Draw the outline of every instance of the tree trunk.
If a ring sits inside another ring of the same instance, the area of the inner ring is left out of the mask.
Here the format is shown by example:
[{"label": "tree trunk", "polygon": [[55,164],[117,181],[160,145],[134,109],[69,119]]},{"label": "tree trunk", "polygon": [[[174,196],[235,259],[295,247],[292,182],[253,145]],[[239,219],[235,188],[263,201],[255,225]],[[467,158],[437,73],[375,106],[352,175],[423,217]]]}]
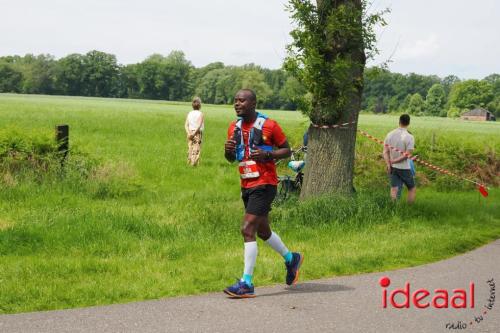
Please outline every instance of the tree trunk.
[{"label": "tree trunk", "polygon": [[338,193],[346,195],[352,194],[354,190],[353,182],[354,170],[355,145],[356,141],[358,112],[360,108],[361,97],[353,101],[352,106],[354,114],[352,118],[346,122],[352,121],[357,123],[343,127],[325,129],[310,127],[308,133],[308,143],[307,160],[305,170],[304,181],[301,192],[301,199],[306,199],[309,197],[329,193]]},{"label": "tree trunk", "polygon": [[[349,72],[349,83],[352,88],[346,96],[347,100],[343,109],[331,119],[325,119],[322,115],[331,114],[330,109],[337,97],[335,89],[327,92],[330,97],[324,98],[315,105],[310,120],[315,124],[324,125],[326,120],[329,125],[355,122],[345,127],[341,127],[324,129],[311,126],[309,130],[307,161],[300,199],[306,199],[310,197],[327,193],[338,193],[346,195],[353,193],[354,189],[353,185],[355,148],[358,115],[361,107],[361,101],[363,89],[363,75],[366,59],[364,51],[363,39],[361,33],[347,39],[337,38],[331,35],[331,40],[324,41],[332,48],[327,48],[323,56],[326,61],[335,62],[340,58],[353,60]],[[324,15],[320,20],[327,21],[327,17],[332,10],[336,10],[338,6],[348,3],[354,4],[355,8],[359,10],[360,14],[356,21],[362,28],[361,0],[317,0],[320,16]]]}]

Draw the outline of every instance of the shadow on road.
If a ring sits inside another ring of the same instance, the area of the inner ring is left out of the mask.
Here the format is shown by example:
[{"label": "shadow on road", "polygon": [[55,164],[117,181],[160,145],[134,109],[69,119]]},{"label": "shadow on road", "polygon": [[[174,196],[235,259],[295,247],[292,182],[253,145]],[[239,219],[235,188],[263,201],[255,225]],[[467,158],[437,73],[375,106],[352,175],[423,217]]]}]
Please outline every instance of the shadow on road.
[{"label": "shadow on road", "polygon": [[277,292],[266,293],[262,294],[259,293],[259,297],[264,297],[284,295],[288,294],[311,293],[320,293],[337,292],[354,290],[355,288],[334,284],[320,283],[308,282],[304,282],[306,283],[301,283],[294,286],[287,287],[285,290]]}]

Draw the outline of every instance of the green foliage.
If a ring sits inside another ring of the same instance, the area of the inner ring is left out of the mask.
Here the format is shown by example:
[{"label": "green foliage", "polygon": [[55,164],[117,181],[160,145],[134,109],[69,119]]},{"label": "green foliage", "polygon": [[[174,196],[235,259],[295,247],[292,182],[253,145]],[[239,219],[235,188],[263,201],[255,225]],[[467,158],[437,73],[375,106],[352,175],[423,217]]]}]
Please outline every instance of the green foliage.
[{"label": "green foliage", "polygon": [[84,90],[86,96],[110,97],[115,95],[113,90],[117,81],[118,81],[119,69],[116,58],[114,55],[94,50],[87,53],[83,59],[84,65],[84,82],[85,86]]},{"label": "green foliage", "polygon": [[379,105],[379,109],[383,109],[389,112],[407,112],[409,100],[413,94],[417,93],[423,96],[427,96],[429,90],[433,85],[442,82],[437,76],[426,76],[413,73],[404,75],[399,73],[392,73],[386,69],[376,67],[365,69],[362,110],[374,111],[373,100],[384,105]]},{"label": "green foliage", "polygon": [[58,68],[56,72],[56,90],[64,95],[77,95],[82,94],[88,89],[85,89],[86,82],[85,77],[85,67],[87,62],[84,55],[76,54],[71,54],[58,60]]},{"label": "green foliage", "polygon": [[455,75],[449,75],[442,79],[442,83],[445,90],[447,96],[448,96],[453,86],[454,85],[462,81]]},{"label": "green foliage", "polygon": [[14,62],[19,71],[21,71],[23,76],[21,92],[25,93],[34,94],[52,94],[54,91],[54,87],[55,69],[56,63],[53,56],[43,54],[36,56],[28,54],[22,58],[17,58]]},{"label": "green foliage", "polygon": [[493,85],[494,94],[500,94],[500,74],[498,74],[494,73],[496,74],[491,74],[485,77],[483,80]]},{"label": "green foliage", "polygon": [[0,175],[12,175],[49,173],[60,166],[59,162],[61,157],[57,150],[57,146],[55,140],[47,135],[47,133],[42,133],[22,131],[19,128],[9,127],[0,130]]},{"label": "green foliage", "polygon": [[442,111],[445,105],[446,101],[446,94],[444,89],[441,84],[434,84],[428,91],[425,103],[426,113],[428,115],[434,116],[438,116]]},{"label": "green foliage", "polygon": [[307,92],[304,86],[295,78],[290,76],[287,79],[284,85],[280,91],[279,94],[282,100],[288,103],[284,108],[296,109],[299,104],[303,102],[306,97],[305,96]]},{"label": "green foliage", "polygon": [[[195,94],[201,95],[204,102],[219,104],[231,104],[236,90],[242,87],[251,87],[257,90],[259,102],[259,108],[296,110],[297,109],[310,110],[315,99],[303,83],[291,74],[282,69],[272,70],[252,64],[241,66],[226,66],[219,61],[196,69],[181,51],[174,51],[166,56],[154,54],[138,64],[118,65],[114,55],[97,51],[92,51],[85,54],[71,54],[58,60],[50,55],[0,56],[0,92],[70,95],[75,96],[99,96],[129,98],[143,98],[182,101],[189,100]],[[457,97],[457,89],[464,84],[458,77],[451,75],[441,79],[436,76],[392,73],[385,68],[366,68],[364,72],[362,110],[379,113],[406,112],[409,102],[409,96],[418,93],[422,96],[428,96],[433,85],[441,84],[445,92],[446,105],[438,115],[445,116],[451,104],[451,97],[459,99],[459,109],[470,109],[462,105],[482,105],[500,117],[500,74],[492,74],[477,82],[483,82],[468,94],[461,91]],[[430,111],[429,115],[436,115],[437,108],[426,102],[426,109]],[[443,92],[439,92],[435,102],[437,106]],[[448,94],[455,86],[453,96]],[[490,88],[493,95],[484,92]]]},{"label": "green foliage", "polygon": [[455,106],[453,106],[449,108],[446,115],[449,118],[456,118],[460,117],[461,114],[467,111],[468,110],[461,109]]},{"label": "green foliage", "polygon": [[408,108],[409,108],[411,99],[412,99],[412,95],[410,94],[408,94],[404,99],[402,104],[400,106],[400,110],[403,114],[403,112],[407,112]]},{"label": "green foliage", "polygon": [[296,28],[290,33],[293,39],[292,43],[287,47],[288,53],[284,66],[307,90],[312,96],[311,105],[302,111],[309,116],[314,123],[321,124],[334,124],[342,114],[356,91],[362,91],[362,75],[365,63],[365,50],[370,55],[376,52],[374,26],[378,24],[386,25],[380,13],[364,17],[367,2],[348,1],[336,4],[326,1],[319,1],[317,7],[309,0],[290,0],[288,8]]},{"label": "green foliage", "polygon": [[204,102],[214,104],[232,104],[235,93],[240,89],[245,88],[252,89],[256,92],[258,100],[258,107],[269,106],[269,101],[275,92],[266,81],[264,73],[259,67],[255,67],[251,66],[235,67],[231,66],[229,67],[217,68],[207,72],[204,76],[199,79],[199,84],[196,90],[196,94],[201,97]]},{"label": "green foliage", "polygon": [[496,116],[497,120],[500,119],[500,74],[492,74],[484,78],[484,82],[485,81],[489,83],[493,86],[493,92],[495,97],[494,97],[492,101],[487,104],[487,106],[488,110],[493,112]]},{"label": "green foliage", "polygon": [[449,98],[449,107],[456,107],[462,109],[472,109],[478,107],[485,107],[494,99],[493,85],[486,81],[468,80],[455,84],[452,88]]},{"label": "green foliage", "polygon": [[488,103],[487,108],[488,110],[493,111],[497,119],[500,119],[500,95],[497,95],[492,102]]},{"label": "green foliage", "polygon": [[139,182],[139,178],[133,167],[122,161],[107,161],[92,156],[74,147],[70,150],[62,165],[63,156],[58,150],[55,140],[49,133],[40,131],[28,131],[13,127],[0,130],[0,184],[11,189],[19,188],[21,184],[31,184],[31,186],[37,186],[53,184],[70,184],[71,187],[78,188],[79,192],[97,199],[105,199],[123,197],[137,194],[142,188]]},{"label": "green foliage", "polygon": [[189,83],[192,67],[191,63],[187,60],[182,52],[178,51],[174,51],[165,57],[159,54],[152,55],[142,62],[134,67],[133,72],[137,81],[138,92],[140,96],[152,99],[183,100],[190,99],[192,92]]},{"label": "green foliage", "polygon": [[424,100],[420,94],[416,93],[411,96],[411,97],[409,101],[407,112],[410,114],[417,116],[421,116],[424,115],[425,111],[425,104]]},{"label": "green foliage", "polygon": [[21,92],[21,86],[23,77],[21,72],[18,70],[10,63],[0,60],[0,92],[12,92],[14,93]]}]

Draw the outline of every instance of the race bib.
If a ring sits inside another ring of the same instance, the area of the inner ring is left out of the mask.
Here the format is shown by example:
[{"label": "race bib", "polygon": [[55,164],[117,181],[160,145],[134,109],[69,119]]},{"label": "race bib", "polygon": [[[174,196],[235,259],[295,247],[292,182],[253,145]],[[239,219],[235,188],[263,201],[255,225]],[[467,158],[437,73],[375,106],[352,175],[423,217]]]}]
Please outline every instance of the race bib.
[{"label": "race bib", "polygon": [[261,175],[260,174],[258,170],[257,165],[255,161],[247,161],[239,163],[239,170],[241,179],[246,179],[257,178]]}]

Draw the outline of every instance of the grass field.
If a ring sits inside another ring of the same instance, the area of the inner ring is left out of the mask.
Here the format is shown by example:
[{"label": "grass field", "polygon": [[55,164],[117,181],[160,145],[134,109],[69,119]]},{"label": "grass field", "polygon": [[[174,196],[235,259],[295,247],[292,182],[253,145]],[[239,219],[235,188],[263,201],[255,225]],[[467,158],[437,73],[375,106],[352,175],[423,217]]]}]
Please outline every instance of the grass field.
[{"label": "grass field", "polygon": [[[91,177],[31,177],[0,171],[0,314],[77,307],[200,293],[221,290],[242,273],[242,243],[239,226],[243,211],[240,200],[237,168],[223,160],[223,146],[228,124],[235,117],[232,108],[224,106],[204,106],[206,125],[201,164],[198,168],[186,167],[187,148],[183,126],[190,104],[153,101],[16,95],[0,94],[0,129],[52,135],[55,124],[70,124],[70,146],[97,162]],[[274,209],[271,215],[273,226],[290,248],[306,253],[302,279],[378,271],[427,263],[462,253],[500,236],[500,189],[492,188],[488,199],[482,199],[472,187],[462,182],[419,169],[422,186],[417,195],[417,203],[409,207],[403,202],[393,205],[388,199],[379,146],[361,137],[358,142],[357,196],[351,199],[326,197],[304,203],[292,200]],[[500,123],[471,123],[439,118],[414,118],[411,127],[422,156],[464,172],[471,177],[483,177],[496,185],[498,179],[497,169],[489,169],[488,158],[497,163],[496,152],[500,150]],[[285,269],[281,258],[260,241],[255,278],[257,286],[284,282]],[[298,145],[309,122],[297,112],[265,111],[280,122],[294,147]],[[361,115],[360,127],[379,137],[397,125],[397,117],[391,116]]]}]

